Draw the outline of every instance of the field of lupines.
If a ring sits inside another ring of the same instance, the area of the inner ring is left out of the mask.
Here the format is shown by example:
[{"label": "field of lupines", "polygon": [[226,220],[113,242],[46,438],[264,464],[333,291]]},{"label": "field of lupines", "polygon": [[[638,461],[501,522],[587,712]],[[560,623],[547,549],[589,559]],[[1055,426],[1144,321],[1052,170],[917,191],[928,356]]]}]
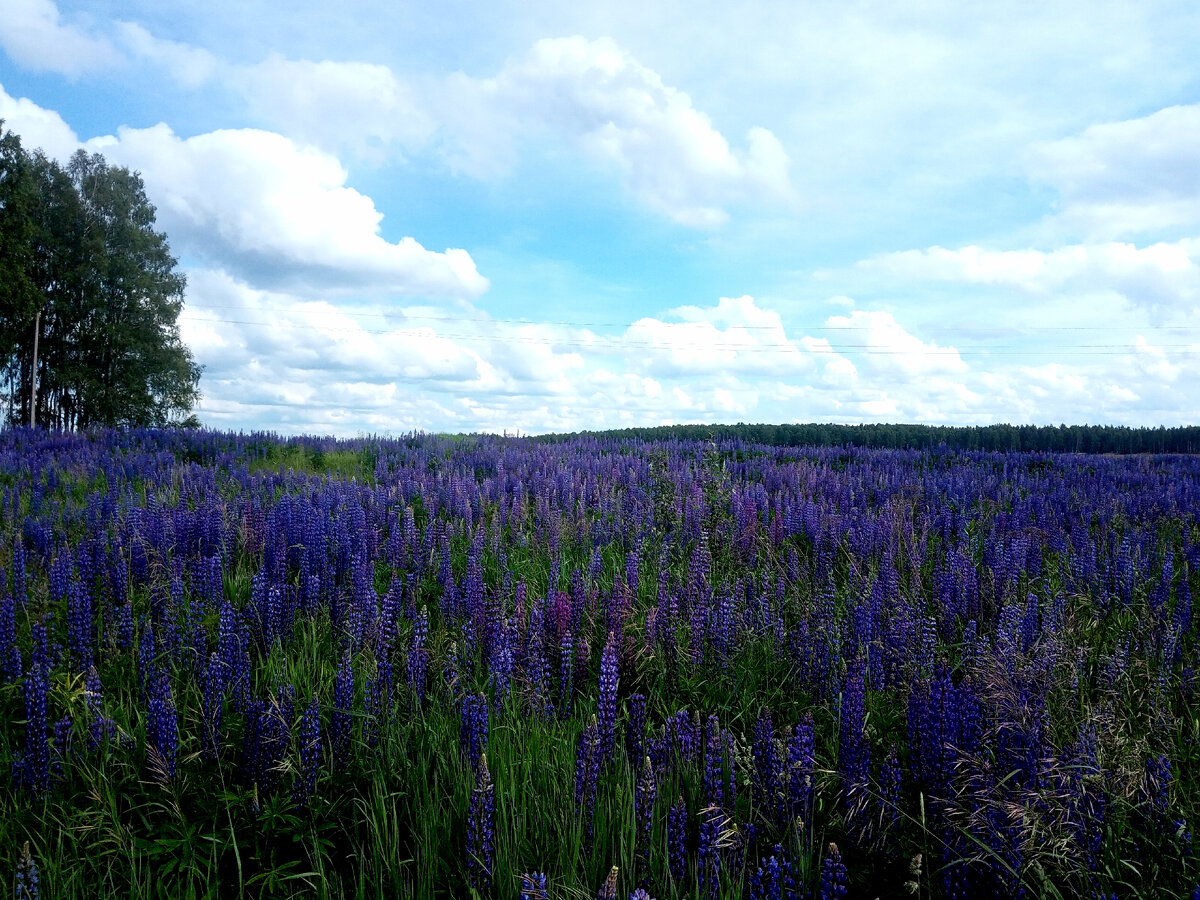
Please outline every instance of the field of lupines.
[{"label": "field of lupines", "polygon": [[1194,595],[1200,587],[1200,459],[777,448],[744,444],[430,437],[342,442],[197,432],[102,432],[84,436],[12,429],[0,433],[0,762],[11,776],[0,790],[0,865],[18,897],[455,896],[554,898],[1155,897],[1199,897],[1200,735]]}]

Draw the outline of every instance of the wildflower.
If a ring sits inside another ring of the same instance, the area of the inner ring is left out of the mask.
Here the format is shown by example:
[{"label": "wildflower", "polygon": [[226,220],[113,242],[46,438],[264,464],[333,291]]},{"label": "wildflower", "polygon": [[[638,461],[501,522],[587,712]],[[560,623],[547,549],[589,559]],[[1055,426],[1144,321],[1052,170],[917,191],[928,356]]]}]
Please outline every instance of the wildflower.
[{"label": "wildflower", "polygon": [[26,731],[23,767],[20,778],[26,788],[36,794],[45,794],[50,788],[50,759],[47,735],[48,723],[49,661],[37,650],[38,638],[45,643],[45,629],[42,623],[34,624],[35,640],[35,650],[31,658],[29,670],[25,677],[24,688]]},{"label": "wildflower", "polygon": [[481,754],[477,768],[475,785],[470,798],[467,821],[467,866],[471,885],[481,891],[490,891],[493,881],[495,824],[495,799],[494,788],[488,768],[486,754]]},{"label": "wildflower", "polygon": [[668,844],[668,864],[673,881],[681,885],[686,875],[687,863],[687,827],[688,813],[685,799],[681,795],[669,810],[667,834]]},{"label": "wildflower", "polygon": [[647,755],[636,780],[635,785],[636,855],[639,869],[644,876],[648,869],[650,853],[650,846],[654,804],[656,799],[656,782],[650,760]]},{"label": "wildflower", "polygon": [[314,792],[319,771],[321,758],[321,742],[320,709],[315,694],[299,720],[299,745],[300,767],[293,786],[293,799],[302,807],[307,805]]},{"label": "wildflower", "polygon": [[156,678],[148,703],[146,735],[148,753],[161,764],[161,775],[167,780],[173,779],[176,771],[179,743],[179,736],[177,716],[168,678],[164,672]]},{"label": "wildflower", "polygon": [[822,862],[819,895],[820,900],[835,900],[847,895],[847,872],[836,844],[830,842],[827,854]]},{"label": "wildflower", "polygon": [[610,871],[604,883],[596,895],[596,900],[617,900],[617,889],[618,867],[613,866]]},{"label": "wildflower", "polygon": [[489,715],[486,697],[481,694],[469,694],[463,698],[460,722],[460,750],[470,769],[475,769],[482,755],[488,750],[489,722]]},{"label": "wildflower", "polygon": [[601,761],[599,753],[599,736],[596,718],[585,729],[578,740],[575,776],[575,796],[576,814],[584,829],[584,841],[585,853],[590,850],[594,832],[594,811]]},{"label": "wildflower", "polygon": [[543,873],[535,872],[522,875],[520,879],[519,900],[548,900],[547,876]]},{"label": "wildflower", "polygon": [[14,900],[40,900],[40,881],[38,869],[31,855],[28,841],[23,847],[18,863],[15,880]]},{"label": "wildflower", "polygon": [[616,704],[618,684],[618,669],[615,633],[610,633],[602,654],[599,681],[598,712],[597,716],[600,744],[599,751],[601,764],[609,765],[615,742],[616,714]]}]

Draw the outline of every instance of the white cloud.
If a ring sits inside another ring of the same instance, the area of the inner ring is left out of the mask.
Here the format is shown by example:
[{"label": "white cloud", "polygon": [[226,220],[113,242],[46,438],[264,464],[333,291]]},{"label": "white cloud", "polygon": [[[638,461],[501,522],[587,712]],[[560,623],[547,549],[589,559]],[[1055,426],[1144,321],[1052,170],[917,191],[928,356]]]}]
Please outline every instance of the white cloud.
[{"label": "white cloud", "polygon": [[40,148],[51,158],[66,160],[79,146],[78,137],[57,112],[43,108],[26,98],[13,98],[0,86],[0,118],[5,121],[5,129],[13,131],[20,136],[23,148],[30,151]]},{"label": "white cloud", "polygon": [[744,148],[734,148],[686,93],[664,83],[660,76],[608,39],[589,40],[579,37],[538,40],[526,56],[509,61],[493,78],[477,78],[458,73],[441,82],[426,80],[419,87],[383,65],[363,62],[294,60],[274,52],[261,62],[248,65],[221,62],[206,51],[156,38],[136,24],[122,24],[121,38],[137,57],[163,67],[186,86],[197,86],[215,77],[243,99],[256,121],[300,142],[330,150],[348,148],[375,161],[395,150],[435,149],[457,170],[485,179],[509,173],[525,149],[552,136],[619,177],[642,204],[686,226],[708,228],[728,221],[728,205],[750,200],[791,203],[796,198],[789,176],[789,157],[778,138],[764,127],[749,128]]},{"label": "white cloud", "polygon": [[936,373],[962,373],[968,368],[956,349],[921,340],[902,327],[888,311],[853,310],[848,316],[833,316],[826,321],[827,328],[842,332],[837,343],[847,345],[851,353],[856,351],[862,354],[862,363],[873,369],[908,377],[924,376]]},{"label": "white cloud", "polygon": [[1200,303],[1200,239],[1189,238],[1141,247],[1128,243],[1075,244],[1047,251],[1029,249],[996,251],[973,246],[952,250],[940,247],[883,254],[859,263],[857,268],[881,272],[907,280],[925,280],[1002,286],[1041,296],[1065,291],[1086,292],[1114,291],[1136,304],[1151,308],[1190,310]]},{"label": "white cloud", "polygon": [[733,372],[741,374],[798,374],[812,369],[812,361],[800,345],[790,340],[778,312],[758,307],[751,296],[721,298],[715,308],[685,306],[671,310],[669,314],[684,321],[671,322],[653,318],[643,318],[633,323],[620,338],[630,366],[664,374]]},{"label": "white cloud", "polygon": [[89,35],[86,30],[64,22],[53,0],[5,0],[5,8],[0,17],[0,46],[19,65],[31,70],[54,72],[73,77],[114,65],[121,57],[108,41]]},{"label": "white cloud", "polygon": [[456,167],[486,177],[511,166],[517,155],[515,145],[531,135],[554,133],[600,165],[617,173],[641,202],[681,224],[708,228],[728,220],[727,205],[749,198],[790,200],[794,194],[788,175],[788,157],[776,136],[760,126],[749,130],[746,149],[735,150],[687,94],[664,83],[661,77],[608,39],[589,40],[575,37],[539,40],[525,57],[509,62],[494,78],[480,79],[459,75],[449,81],[443,118],[453,146],[449,150]]},{"label": "white cloud", "polygon": [[344,185],[348,174],[335,157],[315,149],[299,146],[279,134],[254,130],[222,130],[182,139],[162,124],[146,129],[121,129],[116,137],[97,138],[88,145],[115,162],[140,170],[159,211],[159,225],[190,250],[235,269],[259,284],[308,285],[311,289],[338,292],[369,290],[406,294],[476,296],[488,287],[466,250],[428,251],[410,236],[392,244],[380,235],[381,215],[370,198]]},{"label": "white cloud", "polygon": [[227,67],[218,57],[206,50],[183,43],[158,38],[142,26],[132,22],[118,22],[117,33],[121,41],[134,57],[154,64],[166,70],[185,87],[196,88],[208,83]]},{"label": "white cloud", "polygon": [[1200,104],[1167,107],[1145,117],[1090,126],[1077,136],[1034,145],[1028,154],[1027,166],[1032,177],[1056,187],[1062,200],[1056,221],[1094,240],[1153,232],[1173,226],[1200,224],[1200,134]]},{"label": "white cloud", "polygon": [[424,144],[433,133],[434,123],[413,88],[403,82],[386,66],[361,62],[291,60],[274,53],[259,64],[231,67],[225,76],[230,87],[244,96],[252,113],[260,121],[301,142],[328,149],[350,147],[360,154],[381,156],[392,144],[410,148]]}]

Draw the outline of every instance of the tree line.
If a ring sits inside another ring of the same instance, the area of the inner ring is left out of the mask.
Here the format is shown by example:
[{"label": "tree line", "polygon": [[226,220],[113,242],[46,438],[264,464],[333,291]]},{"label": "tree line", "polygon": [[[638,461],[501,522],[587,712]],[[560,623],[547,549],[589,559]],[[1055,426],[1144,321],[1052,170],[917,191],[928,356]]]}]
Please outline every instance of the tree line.
[{"label": "tree line", "polygon": [[[997,424],[981,426],[952,426],[909,424],[739,424],[733,425],[679,425],[583,432],[579,434],[618,439],[662,440],[736,440],[774,446],[856,446],[876,448],[921,449],[942,445],[963,450],[1068,452],[1089,454],[1200,453],[1200,426],[1154,427],[1136,427],[1105,425],[1025,425]],[[557,441],[578,435],[545,435],[542,440]]]},{"label": "tree line", "polygon": [[77,151],[64,167],[39,150],[27,151],[16,134],[5,130],[0,119],[0,404],[8,421],[69,429],[122,425],[139,426],[196,425],[190,411],[198,399],[199,367],[180,338],[177,320],[182,309],[185,280],[171,254],[166,235],[155,229],[155,214],[138,173],[108,164],[102,155]]}]

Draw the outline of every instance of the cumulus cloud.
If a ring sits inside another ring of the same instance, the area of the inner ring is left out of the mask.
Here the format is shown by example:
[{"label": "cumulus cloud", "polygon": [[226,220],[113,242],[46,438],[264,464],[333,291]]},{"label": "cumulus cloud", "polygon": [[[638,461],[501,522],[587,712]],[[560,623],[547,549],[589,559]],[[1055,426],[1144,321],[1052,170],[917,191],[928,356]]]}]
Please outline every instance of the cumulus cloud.
[{"label": "cumulus cloud", "polygon": [[13,131],[21,137],[22,146],[31,151],[40,147],[49,157],[64,160],[69,157],[80,145],[76,134],[57,112],[43,108],[26,98],[13,98],[0,84],[0,118],[5,121],[5,129]]},{"label": "cumulus cloud", "polygon": [[788,338],[781,317],[777,312],[759,307],[750,295],[737,298],[720,298],[716,307],[683,306],[670,311],[671,316],[682,321],[668,321],[647,317],[634,322],[622,336],[621,345],[628,350],[630,366],[650,371],[672,374],[730,372],[744,374],[779,374],[804,372],[812,368],[812,361],[801,346]]},{"label": "cumulus cloud", "polygon": [[617,173],[641,202],[681,224],[697,227],[717,226],[728,219],[727,205],[748,198],[791,198],[794,194],[788,175],[788,157],[777,137],[765,128],[751,128],[744,148],[736,150],[703,112],[695,108],[689,95],[663,82],[660,76],[608,39],[567,38],[540,39],[526,56],[510,61],[494,78],[479,79],[460,74],[449,82],[444,124],[451,142],[450,157],[460,169],[485,177],[514,164],[517,142],[531,134],[556,134],[598,164]]},{"label": "cumulus cloud", "polygon": [[860,269],[882,272],[905,279],[1003,286],[1039,296],[1065,291],[1086,292],[1115,292],[1135,304],[1154,309],[1192,310],[1200,301],[1200,239],[1188,238],[1169,243],[1158,243],[1143,247],[1121,242],[1070,245],[1047,251],[1029,249],[997,251],[971,246],[953,250],[940,247],[883,254],[858,263]]},{"label": "cumulus cloud", "polygon": [[[291,59],[275,52],[257,64],[229,63],[203,48],[159,38],[135,22],[118,22],[114,33],[129,57],[165,71],[184,87],[197,88],[215,82],[242,99],[257,124],[276,130],[301,144],[331,151],[350,149],[363,158],[379,160],[398,151],[435,149],[456,169],[481,178],[508,172],[534,138],[559,140],[622,180],[641,203],[685,226],[707,228],[727,222],[729,205],[749,201],[794,202],[787,152],[774,133],[763,127],[750,128],[741,147],[734,147],[686,93],[670,85],[610,39],[560,38],[538,40],[525,56],[511,60],[492,78],[476,78],[460,73],[440,83],[426,80],[419,88],[384,65],[358,61]],[[109,43],[61,25],[53,0],[18,0],[18,16],[2,31],[18,47],[71,47],[55,66],[62,72],[71,60],[83,72],[103,56],[119,58]]]},{"label": "cumulus cloud", "polygon": [[121,42],[132,56],[163,68],[185,87],[197,88],[211,81],[227,67],[218,57],[206,50],[183,43],[158,38],[142,26],[132,22],[118,22],[117,34]]},{"label": "cumulus cloud", "polygon": [[1033,145],[1026,161],[1031,176],[1056,188],[1062,200],[1056,221],[1095,240],[1154,232],[1167,227],[1200,224],[1200,157],[1195,150],[1200,144],[1200,104],[1167,107],[1145,117],[1090,126],[1077,136]]},{"label": "cumulus cloud", "polygon": [[873,369],[901,374],[909,377],[922,376],[934,373],[962,373],[968,368],[956,348],[949,346],[940,346],[936,343],[922,341],[899,324],[890,312],[882,311],[853,310],[848,316],[832,316],[825,323],[829,329],[843,331],[846,336],[843,342],[863,354],[863,360]]},{"label": "cumulus cloud", "polygon": [[400,80],[387,66],[358,62],[291,60],[274,53],[259,64],[230,67],[225,76],[230,87],[244,97],[255,118],[304,143],[329,149],[349,146],[361,155],[382,155],[389,146],[414,147],[424,144],[433,133],[434,122],[414,89]]},{"label": "cumulus cloud", "polygon": [[273,133],[249,129],[215,131],[182,140],[165,123],[146,129],[120,129],[116,137],[97,138],[87,144],[113,161],[140,171],[158,207],[160,225],[193,252],[235,269],[258,284],[300,286],[335,292],[370,290],[404,294],[475,296],[485,291],[488,284],[465,249],[430,252],[410,236],[391,243],[380,235],[382,216],[370,198],[345,185],[348,174],[335,157]]},{"label": "cumulus cloud", "polygon": [[[684,329],[656,332],[656,344],[639,327],[604,336],[582,327],[497,319],[469,306],[453,311],[427,305],[320,302],[289,292],[254,289],[224,271],[191,271],[183,332],[205,369],[201,418],[215,425],[251,421],[288,431],[403,431],[411,428],[534,432],[677,422],[795,421],[1027,422],[1092,421],[1135,422],[1151,407],[1165,421],[1178,421],[1200,383],[1200,347],[1140,339],[1117,359],[1076,356],[1040,363],[1002,358],[967,364],[957,349],[908,329],[889,311],[862,309],[825,319],[823,336],[804,334],[788,342],[797,347],[800,363],[791,367],[767,361],[763,342],[776,341],[777,314],[747,297],[721,299],[714,304],[679,307],[655,322]],[[726,365],[680,364],[677,353],[694,350],[696,326],[710,339],[709,354],[733,353]]]},{"label": "cumulus cloud", "polygon": [[32,70],[53,72],[73,77],[111,66],[120,61],[120,55],[108,41],[88,34],[86,29],[64,22],[53,0],[6,0],[4,12],[0,17],[0,46],[19,65]]}]

